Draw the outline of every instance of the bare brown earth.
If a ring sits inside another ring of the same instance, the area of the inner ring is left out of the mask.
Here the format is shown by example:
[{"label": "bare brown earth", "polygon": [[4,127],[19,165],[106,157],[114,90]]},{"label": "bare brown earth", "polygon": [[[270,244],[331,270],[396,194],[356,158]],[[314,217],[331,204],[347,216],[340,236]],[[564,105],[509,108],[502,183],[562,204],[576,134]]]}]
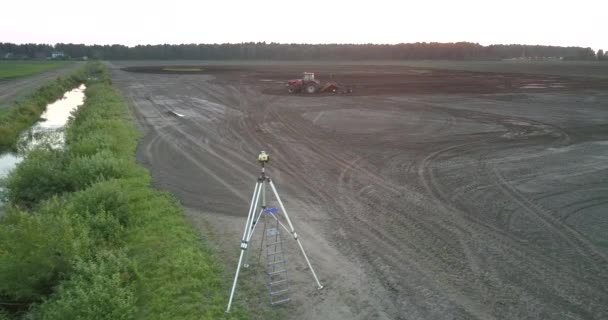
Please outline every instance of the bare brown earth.
[{"label": "bare brown earth", "polygon": [[[219,253],[230,277],[237,261],[240,237],[258,169],[254,160],[259,149],[269,151],[273,158],[269,169],[325,287],[317,292],[303,260],[291,241],[288,257],[294,300],[287,307],[265,310],[258,305],[267,303],[264,290],[240,290],[236,301],[253,309],[255,318],[277,317],[299,319],[608,319],[608,86],[604,79],[436,70],[391,66],[300,65],[220,67],[211,66],[196,74],[155,73],[154,68],[129,72],[120,69],[129,63],[112,64],[114,81],[130,102],[145,135],[138,150],[138,159],[151,169],[156,186],[174,193],[188,209],[189,217]],[[353,95],[284,95],[284,80],[297,77],[301,71],[315,71],[323,81],[330,77],[354,87]],[[245,270],[243,279],[258,279],[264,276]]]}]

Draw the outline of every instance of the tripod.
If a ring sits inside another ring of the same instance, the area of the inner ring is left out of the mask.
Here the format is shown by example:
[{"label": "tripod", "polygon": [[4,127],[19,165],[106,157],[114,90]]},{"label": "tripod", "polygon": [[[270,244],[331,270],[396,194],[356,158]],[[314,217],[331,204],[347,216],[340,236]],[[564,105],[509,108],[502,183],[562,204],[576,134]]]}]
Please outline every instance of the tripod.
[{"label": "tripod", "polygon": [[[264,150],[258,156],[258,161],[261,165],[261,174],[256,183],[251,201],[249,210],[241,242],[240,246],[241,250],[239,259],[227,306],[226,312],[229,314],[238,279],[241,266],[248,268],[249,248],[249,244],[258,223],[263,214],[269,214],[276,220],[281,227],[291,234],[299,246],[301,252],[313,276],[319,290],[323,288],[308,258],[300,240],[287,213],[275,186],[271,178],[265,174],[265,164],[269,162],[270,157]],[[274,208],[266,208],[266,185],[269,185],[277,201],[289,227],[280,222],[275,212],[279,211]],[[260,210],[258,211],[258,204],[260,204]]]}]

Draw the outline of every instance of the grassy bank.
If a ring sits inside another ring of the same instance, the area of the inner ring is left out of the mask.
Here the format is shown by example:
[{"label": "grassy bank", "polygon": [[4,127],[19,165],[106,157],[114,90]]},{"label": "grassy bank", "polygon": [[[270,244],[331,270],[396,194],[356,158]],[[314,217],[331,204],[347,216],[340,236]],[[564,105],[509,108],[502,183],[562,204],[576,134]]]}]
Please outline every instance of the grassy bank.
[{"label": "grassy bank", "polygon": [[20,133],[33,125],[38,120],[45,109],[47,104],[63,96],[66,91],[70,90],[87,81],[87,77],[90,72],[91,65],[88,65],[65,77],[60,77],[39,88],[30,95],[6,109],[0,109],[0,150],[14,149]]},{"label": "grassy bank", "polygon": [[49,70],[56,69],[71,62],[59,61],[17,61],[9,60],[7,61],[0,61],[0,80],[8,80],[31,75],[44,72]]},{"label": "grassy bank", "polygon": [[224,312],[228,289],[218,266],[197,233],[185,220],[181,207],[170,195],[151,189],[149,173],[135,162],[134,155],[139,135],[129,114],[127,104],[110,84],[104,69],[100,69],[99,81],[88,83],[85,104],[78,110],[66,129],[66,148],[61,150],[42,147],[29,153],[27,158],[8,176],[6,198],[10,205],[0,224],[0,310],[11,317],[33,319],[204,319],[249,318],[239,306],[228,316]]}]

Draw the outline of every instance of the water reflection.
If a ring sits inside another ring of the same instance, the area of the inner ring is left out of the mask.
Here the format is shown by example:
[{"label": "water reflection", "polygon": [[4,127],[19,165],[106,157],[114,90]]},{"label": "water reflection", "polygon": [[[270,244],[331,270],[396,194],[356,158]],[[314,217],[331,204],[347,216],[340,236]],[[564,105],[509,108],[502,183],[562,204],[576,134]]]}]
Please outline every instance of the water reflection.
[{"label": "water reflection", "polygon": [[45,112],[41,116],[42,120],[38,122],[23,134],[20,139],[17,146],[20,154],[24,154],[27,151],[41,144],[47,144],[56,147],[61,147],[64,143],[64,134],[63,129],[69,118],[72,112],[76,110],[84,102],[86,86],[84,84],[79,87],[65,93],[63,97],[48,105]]}]

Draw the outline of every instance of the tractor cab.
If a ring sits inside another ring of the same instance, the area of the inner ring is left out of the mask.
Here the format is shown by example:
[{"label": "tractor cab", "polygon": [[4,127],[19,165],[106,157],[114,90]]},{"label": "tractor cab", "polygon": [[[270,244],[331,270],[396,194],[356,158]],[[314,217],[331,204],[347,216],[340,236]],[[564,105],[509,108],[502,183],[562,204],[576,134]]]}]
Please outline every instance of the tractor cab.
[{"label": "tractor cab", "polygon": [[304,72],[303,75],[303,80],[306,81],[313,81],[315,80],[314,73],[306,72]]}]

